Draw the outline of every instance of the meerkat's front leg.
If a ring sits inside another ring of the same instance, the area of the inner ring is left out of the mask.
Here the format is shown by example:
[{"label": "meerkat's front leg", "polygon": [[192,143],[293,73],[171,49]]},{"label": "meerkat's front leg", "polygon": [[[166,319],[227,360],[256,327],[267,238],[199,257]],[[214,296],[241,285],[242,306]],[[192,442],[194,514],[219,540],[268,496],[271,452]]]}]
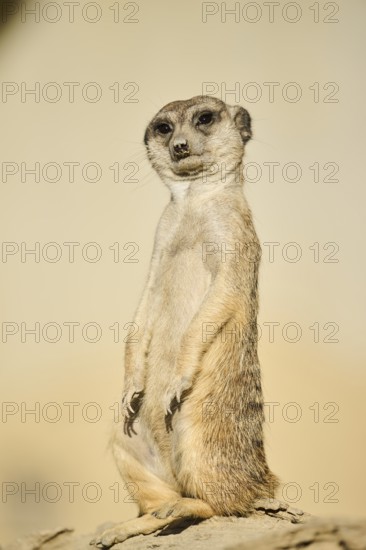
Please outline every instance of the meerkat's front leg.
[{"label": "meerkat's front leg", "polygon": [[146,336],[146,312],[147,290],[145,290],[138,310],[133,321],[137,324],[138,330],[139,340],[136,342],[127,341],[125,351],[124,374],[124,385],[122,397],[122,407],[125,418],[129,418],[132,414],[136,412],[136,403],[143,394],[144,386],[144,379]]},{"label": "meerkat's front leg", "polygon": [[[195,375],[199,368],[202,356],[208,349],[220,329],[228,323],[234,316],[238,318],[243,308],[239,305],[243,298],[234,285],[230,285],[230,268],[229,263],[222,266],[211,286],[200,308],[193,318],[183,338],[171,381],[163,397],[163,407],[166,414],[171,414],[172,403],[175,399],[179,404],[184,391],[189,390],[192,386]],[[207,334],[204,329],[206,323],[217,327],[217,331]]]},{"label": "meerkat's front leg", "polygon": [[147,326],[147,309],[148,289],[146,288],[143,295],[138,309],[135,316],[134,322],[137,326],[138,330],[138,342],[130,341],[126,342],[124,369],[124,385],[122,397],[122,405],[124,416],[128,418],[132,414],[136,412],[135,401],[139,399],[143,393],[144,387],[145,355],[148,336],[146,332]]},{"label": "meerkat's front leg", "polygon": [[155,275],[156,267],[158,265],[159,251],[155,248],[152,256],[149,275],[137,310],[135,315],[134,322],[138,330],[137,337],[137,341],[129,341],[126,343],[124,368],[124,385],[122,399],[122,407],[125,420],[129,420],[132,416],[138,412],[138,403],[143,396],[145,379],[145,361],[151,335],[151,327],[149,305],[149,299]]}]

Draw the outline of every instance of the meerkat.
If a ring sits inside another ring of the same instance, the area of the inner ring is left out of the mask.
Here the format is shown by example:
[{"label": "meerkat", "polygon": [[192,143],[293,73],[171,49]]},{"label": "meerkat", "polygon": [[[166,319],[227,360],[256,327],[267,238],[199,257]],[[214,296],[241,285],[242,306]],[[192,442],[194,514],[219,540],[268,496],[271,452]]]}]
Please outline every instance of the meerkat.
[{"label": "meerkat", "polygon": [[273,497],[279,481],[268,467],[263,442],[264,408],[257,348],[258,274],[260,246],[253,224],[251,211],[243,193],[243,157],[246,144],[252,136],[251,117],[242,106],[231,106],[214,97],[199,96],[173,102],[163,107],[148,125],[144,138],[149,160],[163,182],[170,190],[171,198],[160,219],[156,233],[148,278],[134,320],[138,327],[138,343],[126,343],[123,399],[124,415],[113,437],[113,453],[123,480],[135,484],[140,517],[125,522],[105,532],[90,543],[99,547],[107,548],[132,536],[151,533],[183,517],[204,518],[229,515],[245,516],[252,511],[256,500]]}]

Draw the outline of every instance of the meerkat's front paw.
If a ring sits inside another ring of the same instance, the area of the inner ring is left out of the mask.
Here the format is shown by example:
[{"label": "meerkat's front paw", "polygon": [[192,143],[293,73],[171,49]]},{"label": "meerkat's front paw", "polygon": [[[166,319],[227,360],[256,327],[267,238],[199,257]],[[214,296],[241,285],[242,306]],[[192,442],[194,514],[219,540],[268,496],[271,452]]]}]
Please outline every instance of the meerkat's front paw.
[{"label": "meerkat's front paw", "polygon": [[133,383],[132,385],[127,386],[124,391],[122,397],[122,406],[123,414],[125,418],[129,418],[137,412],[138,408],[138,403],[142,396],[143,392],[143,387],[136,387]]},{"label": "meerkat's front paw", "polygon": [[172,403],[175,399],[178,404],[181,401],[182,393],[190,388],[192,384],[191,380],[186,376],[174,376],[165,392],[163,399],[163,407],[166,415],[168,414],[172,414]]}]

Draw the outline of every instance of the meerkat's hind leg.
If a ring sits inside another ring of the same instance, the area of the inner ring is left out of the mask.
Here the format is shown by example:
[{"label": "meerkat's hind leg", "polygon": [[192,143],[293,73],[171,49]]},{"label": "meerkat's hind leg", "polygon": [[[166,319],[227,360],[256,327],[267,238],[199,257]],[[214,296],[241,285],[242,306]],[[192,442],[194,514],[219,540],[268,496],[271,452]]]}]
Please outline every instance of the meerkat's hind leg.
[{"label": "meerkat's hind leg", "polygon": [[122,478],[134,488],[133,498],[135,498],[139,509],[139,517],[119,524],[94,537],[90,544],[100,548],[108,548],[131,537],[142,534],[149,534],[170,524],[177,519],[173,517],[161,518],[154,517],[151,513],[161,507],[164,503],[178,500],[180,496],[178,488],[172,483],[163,479],[164,472],[163,467],[156,458],[154,451],[141,433],[141,421],[136,429],[136,433],[131,437],[121,429],[121,425],[117,424],[112,437],[111,444],[116,463]]},{"label": "meerkat's hind leg", "polygon": [[282,519],[291,521],[293,523],[300,523],[307,517],[302,510],[291,506],[287,503],[283,501],[273,498],[262,498],[257,500],[254,504],[254,510],[260,513],[268,515]]},{"label": "meerkat's hind leg", "polygon": [[92,540],[90,544],[98,548],[107,549],[118,543],[122,542],[131,537],[143,534],[144,535],[148,535],[178,520],[174,517],[169,517],[162,519],[157,518],[150,514],[145,514],[137,518],[132,519],[117,525],[114,527],[105,531],[99,536]]},{"label": "meerkat's hind leg", "polygon": [[157,518],[163,519],[166,518],[184,518],[189,517],[206,519],[212,517],[215,513],[209,504],[200,499],[183,497],[174,501],[166,502],[157,510],[151,513]]}]

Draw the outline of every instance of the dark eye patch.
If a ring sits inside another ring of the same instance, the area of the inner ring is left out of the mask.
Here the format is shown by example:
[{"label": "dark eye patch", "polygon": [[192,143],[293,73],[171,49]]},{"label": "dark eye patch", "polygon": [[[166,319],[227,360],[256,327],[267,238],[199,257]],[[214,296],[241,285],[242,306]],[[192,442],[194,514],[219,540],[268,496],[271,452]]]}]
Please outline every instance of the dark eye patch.
[{"label": "dark eye patch", "polygon": [[156,124],[154,128],[157,133],[165,135],[171,132],[172,130],[172,128],[170,124],[163,122]]},{"label": "dark eye patch", "polygon": [[197,121],[197,125],[207,125],[211,123],[214,119],[214,113],[211,111],[205,111],[199,115]]}]

